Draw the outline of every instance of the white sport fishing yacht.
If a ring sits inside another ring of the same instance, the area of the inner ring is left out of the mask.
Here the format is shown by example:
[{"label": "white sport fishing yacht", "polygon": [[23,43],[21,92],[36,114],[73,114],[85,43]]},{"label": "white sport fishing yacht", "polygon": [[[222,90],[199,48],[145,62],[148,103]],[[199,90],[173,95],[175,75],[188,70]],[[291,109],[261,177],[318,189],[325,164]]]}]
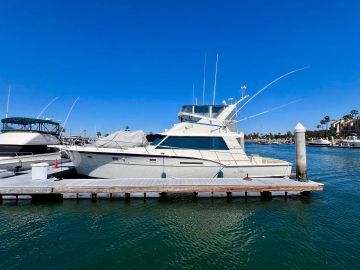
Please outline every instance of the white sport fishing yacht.
[{"label": "white sport fishing yacht", "polygon": [[59,144],[60,124],[50,120],[33,118],[19,117],[9,117],[1,120],[2,126],[0,137],[0,169],[14,170],[23,169],[28,169],[32,163],[39,162],[53,162],[56,160],[60,159],[60,154],[58,149],[50,146]]},{"label": "white sport fishing yacht", "polygon": [[161,133],[148,136],[146,140],[143,132],[134,132],[124,131],[113,134],[109,137],[101,139],[92,145],[82,146],[60,146],[67,152],[74,164],[78,173],[92,177],[101,178],[157,178],[161,177],[176,178],[209,178],[224,177],[228,178],[249,177],[286,177],[290,175],[292,164],[278,159],[247,155],[244,150],[244,135],[236,132],[236,106],[240,101],[235,104],[211,105],[195,105],[183,106],[179,114],[180,123]]}]

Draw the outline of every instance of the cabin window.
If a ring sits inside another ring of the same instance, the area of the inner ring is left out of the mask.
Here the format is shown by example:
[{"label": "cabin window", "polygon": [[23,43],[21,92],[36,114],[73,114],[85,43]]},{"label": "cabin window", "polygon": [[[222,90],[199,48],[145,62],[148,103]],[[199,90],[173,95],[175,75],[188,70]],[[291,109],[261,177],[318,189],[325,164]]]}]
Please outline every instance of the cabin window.
[{"label": "cabin window", "polygon": [[184,149],[209,150],[228,150],[228,148],[226,144],[223,139],[224,138],[218,137],[204,137],[184,136],[169,136],[156,148],[163,149],[170,148],[175,149],[173,148]]},{"label": "cabin window", "polygon": [[158,134],[150,134],[152,135],[148,135],[147,137],[148,143],[149,141],[151,145],[155,145],[155,146],[159,144],[166,136]]}]

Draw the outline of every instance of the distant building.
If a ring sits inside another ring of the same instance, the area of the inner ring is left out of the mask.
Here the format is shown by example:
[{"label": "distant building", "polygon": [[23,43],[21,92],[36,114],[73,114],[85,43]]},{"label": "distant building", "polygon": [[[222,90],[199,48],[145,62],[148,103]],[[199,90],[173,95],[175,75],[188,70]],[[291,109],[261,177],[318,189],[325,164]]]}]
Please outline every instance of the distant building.
[{"label": "distant building", "polygon": [[331,123],[331,128],[332,134],[339,136],[345,137],[355,135],[359,135],[360,137],[360,119],[358,118],[356,119],[343,119],[337,120]]}]

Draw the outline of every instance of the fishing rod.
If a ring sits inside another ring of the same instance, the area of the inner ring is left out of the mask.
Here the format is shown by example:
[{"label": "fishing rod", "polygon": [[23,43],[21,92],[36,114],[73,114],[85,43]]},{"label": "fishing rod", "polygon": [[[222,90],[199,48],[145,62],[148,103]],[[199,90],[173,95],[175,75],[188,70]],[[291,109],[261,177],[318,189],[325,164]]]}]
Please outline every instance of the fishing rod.
[{"label": "fishing rod", "polygon": [[307,69],[311,66],[306,66],[301,68],[293,70],[278,77],[266,85],[257,92],[251,97],[238,109],[236,111],[233,116],[229,119],[230,121],[236,116],[238,112],[246,106],[249,102],[266,89],[273,84],[282,79],[292,74],[300,71],[306,69]]},{"label": "fishing rod", "polygon": [[40,117],[52,103],[58,99],[60,97],[56,97],[50,101],[41,111],[36,118],[40,118]]},{"label": "fishing rod", "polygon": [[239,120],[235,121],[235,123],[238,123],[243,121],[248,120],[255,117],[260,116],[273,111],[280,109],[295,103],[302,101],[302,99],[298,99],[296,100],[295,100],[285,104],[272,108],[259,113],[252,115],[248,117],[243,118]]},{"label": "fishing rod", "polygon": [[6,112],[6,116],[5,116],[7,119],[9,112],[9,105],[10,101],[11,89],[11,85],[9,85],[8,92],[7,103]]},{"label": "fishing rod", "polygon": [[64,129],[65,131],[65,127],[67,123],[69,117],[74,107],[78,100],[79,100],[80,96],[73,102],[72,106],[71,106],[66,118],[63,125],[62,130],[60,134],[60,138]]}]

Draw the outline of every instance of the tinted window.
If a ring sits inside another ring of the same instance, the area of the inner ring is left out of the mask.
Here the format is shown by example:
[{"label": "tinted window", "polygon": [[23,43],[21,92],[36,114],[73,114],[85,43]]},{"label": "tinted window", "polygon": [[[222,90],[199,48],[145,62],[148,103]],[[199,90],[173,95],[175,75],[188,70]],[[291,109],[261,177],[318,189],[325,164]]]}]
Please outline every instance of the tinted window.
[{"label": "tinted window", "polygon": [[190,105],[186,105],[181,108],[181,112],[192,113],[192,106]]},{"label": "tinted window", "polygon": [[212,112],[214,113],[218,113],[222,111],[225,107],[225,106],[218,105],[214,105],[213,107],[212,105]]},{"label": "tinted window", "polygon": [[220,137],[181,137],[176,136],[172,137],[169,137],[162,142],[158,147],[159,148],[179,148],[186,149],[207,150],[228,150],[228,148],[225,143],[223,139]]},{"label": "tinted window", "polygon": [[207,105],[196,105],[194,109],[195,113],[200,114],[208,114],[209,112],[209,106]]},{"label": "tinted window", "polygon": [[149,143],[150,141],[151,145],[156,145],[162,141],[165,137],[164,135],[156,134],[150,134],[146,136],[146,137]]}]

